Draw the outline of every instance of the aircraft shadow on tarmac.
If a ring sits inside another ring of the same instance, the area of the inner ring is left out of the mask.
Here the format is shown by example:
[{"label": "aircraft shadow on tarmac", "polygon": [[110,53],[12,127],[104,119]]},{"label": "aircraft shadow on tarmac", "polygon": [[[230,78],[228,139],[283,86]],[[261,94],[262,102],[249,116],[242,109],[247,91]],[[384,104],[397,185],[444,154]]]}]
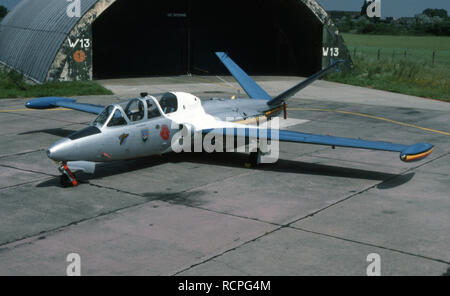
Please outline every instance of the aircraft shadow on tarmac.
[{"label": "aircraft shadow on tarmac", "polygon": [[[185,162],[233,168],[243,168],[248,159],[248,154],[242,153],[204,153],[171,153],[160,156],[155,156],[125,161],[119,161],[107,163],[101,163],[97,165],[95,174],[77,173],[77,177],[80,183],[88,183],[88,181],[131,172],[154,167],[168,163],[181,163]],[[407,174],[396,174],[367,170],[313,163],[283,159],[279,159],[276,163],[270,164],[260,164],[255,170],[285,173],[290,173],[325,176],[356,179],[382,181],[377,186],[378,189],[391,189],[409,182],[416,175],[412,172]],[[37,185],[39,187],[48,187],[59,186],[59,177],[51,179]]]},{"label": "aircraft shadow on tarmac", "polygon": [[32,131],[21,133],[18,135],[27,135],[40,133],[44,133],[63,138],[68,136],[76,132],[76,130],[72,130],[61,128],[57,128],[53,129],[48,129]]}]

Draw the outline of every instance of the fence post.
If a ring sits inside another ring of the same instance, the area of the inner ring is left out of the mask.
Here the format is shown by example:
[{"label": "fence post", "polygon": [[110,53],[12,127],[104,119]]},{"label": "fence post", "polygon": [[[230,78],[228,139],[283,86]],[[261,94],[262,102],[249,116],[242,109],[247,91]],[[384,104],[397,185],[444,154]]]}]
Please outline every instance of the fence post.
[{"label": "fence post", "polygon": [[436,64],[435,63],[435,60],[436,52],[434,49],[432,57],[432,65]]},{"label": "fence post", "polygon": [[355,46],[354,51],[354,57],[356,57],[357,48]]},{"label": "fence post", "polygon": [[405,59],[407,56],[407,50],[409,49],[405,49],[404,54]]},{"label": "fence post", "polygon": [[380,60],[381,54],[381,49],[378,49],[378,55],[377,59]]}]

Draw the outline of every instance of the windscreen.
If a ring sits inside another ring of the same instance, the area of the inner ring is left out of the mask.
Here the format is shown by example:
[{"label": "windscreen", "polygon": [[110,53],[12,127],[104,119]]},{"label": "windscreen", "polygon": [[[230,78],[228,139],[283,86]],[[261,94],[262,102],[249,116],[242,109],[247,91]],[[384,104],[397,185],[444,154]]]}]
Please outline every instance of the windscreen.
[{"label": "windscreen", "polygon": [[109,117],[114,108],[115,107],[111,105],[111,106],[106,107],[98,116],[92,123],[91,125],[94,126],[101,128]]}]

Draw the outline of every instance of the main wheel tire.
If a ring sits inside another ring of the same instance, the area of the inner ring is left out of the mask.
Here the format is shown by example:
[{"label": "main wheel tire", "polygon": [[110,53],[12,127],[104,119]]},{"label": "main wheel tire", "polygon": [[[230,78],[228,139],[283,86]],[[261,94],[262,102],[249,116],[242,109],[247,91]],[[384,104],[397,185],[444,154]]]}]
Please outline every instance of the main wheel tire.
[{"label": "main wheel tire", "polygon": [[256,168],[258,165],[258,152],[251,152],[249,157],[249,161],[252,168]]},{"label": "main wheel tire", "polygon": [[60,178],[60,182],[62,187],[66,188],[72,186],[72,183],[70,181],[68,176],[64,174],[62,174]]}]

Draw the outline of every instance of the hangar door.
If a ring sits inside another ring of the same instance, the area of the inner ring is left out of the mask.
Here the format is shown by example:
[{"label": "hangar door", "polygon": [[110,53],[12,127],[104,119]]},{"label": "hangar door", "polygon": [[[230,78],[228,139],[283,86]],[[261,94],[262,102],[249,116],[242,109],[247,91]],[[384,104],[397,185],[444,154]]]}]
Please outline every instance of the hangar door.
[{"label": "hangar door", "polygon": [[93,69],[95,78],[111,78],[168,75],[195,74],[210,75],[228,73],[214,55],[214,51],[224,51],[229,53],[231,57],[249,73],[253,75],[309,75],[321,69],[322,25],[310,10],[299,0],[212,1],[198,0],[153,0],[141,1],[119,0],[97,18],[93,25]]}]

